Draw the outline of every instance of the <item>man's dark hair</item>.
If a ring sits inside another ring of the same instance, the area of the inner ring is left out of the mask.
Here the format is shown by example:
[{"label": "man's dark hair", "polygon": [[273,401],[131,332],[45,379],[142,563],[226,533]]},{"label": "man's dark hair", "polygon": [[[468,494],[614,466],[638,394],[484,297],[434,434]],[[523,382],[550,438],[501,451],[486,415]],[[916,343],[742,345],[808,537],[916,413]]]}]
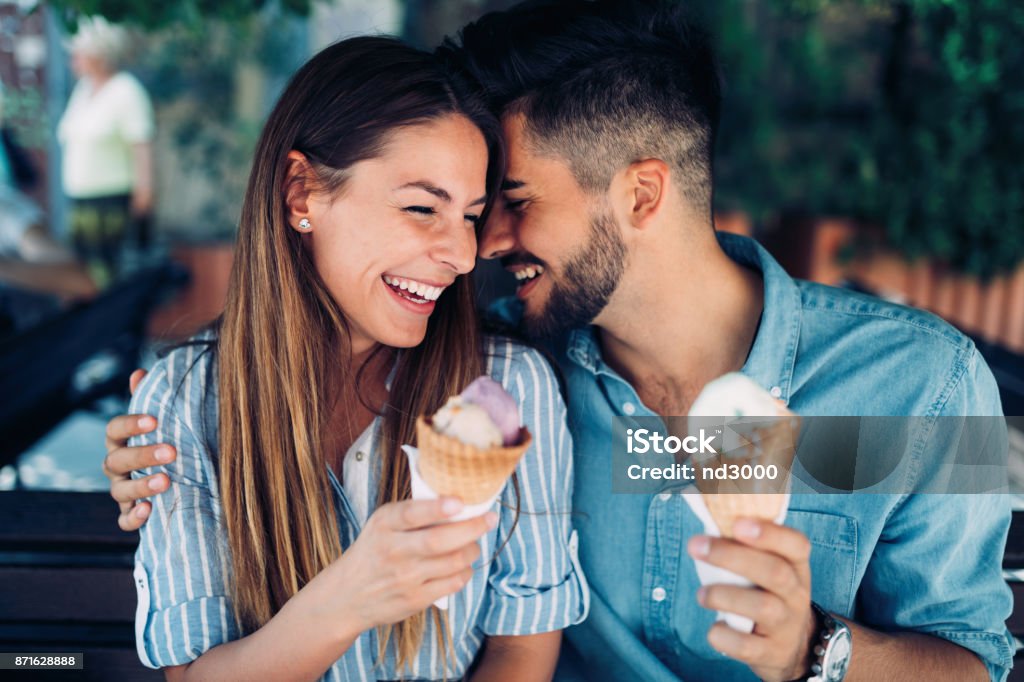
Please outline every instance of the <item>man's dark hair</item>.
[{"label": "man's dark hair", "polygon": [[524,113],[526,138],[534,152],[566,159],[580,185],[589,192],[605,192],[615,172],[636,161],[656,157],[670,165],[682,194],[697,211],[710,214],[712,194],[712,155],[721,97],[717,65],[707,34],[685,16],[678,3],[569,0],[546,0],[521,3],[506,11],[492,12],[463,28],[455,39],[447,38],[438,52],[461,63],[482,82],[489,104],[500,114]]}]

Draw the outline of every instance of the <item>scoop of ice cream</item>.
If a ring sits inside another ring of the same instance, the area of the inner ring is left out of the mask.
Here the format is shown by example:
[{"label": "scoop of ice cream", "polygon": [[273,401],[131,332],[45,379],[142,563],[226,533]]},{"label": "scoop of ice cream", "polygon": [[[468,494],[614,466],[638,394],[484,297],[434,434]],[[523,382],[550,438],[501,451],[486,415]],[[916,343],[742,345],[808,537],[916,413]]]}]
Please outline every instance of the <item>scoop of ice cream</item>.
[{"label": "scoop of ice cream", "polygon": [[[689,412],[689,431],[696,433],[700,427],[709,427],[708,417],[720,425],[723,419],[725,427],[720,443],[720,453],[729,458],[746,456],[748,443],[759,439],[755,432],[774,421],[766,418],[780,417],[786,414],[785,407],[758,384],[744,374],[733,372],[724,375],[708,383],[696,398]],[[715,459],[715,454],[704,457],[697,457],[698,461],[702,459]]]},{"label": "scoop of ice cream", "polygon": [[516,444],[520,436],[520,420],[518,407],[513,397],[495,380],[486,376],[481,376],[475,380],[462,392],[461,397],[464,401],[480,407],[484,410],[501,433],[503,445],[508,446]]},{"label": "scoop of ice cream", "polygon": [[433,429],[441,434],[481,449],[487,449],[499,446],[503,441],[502,434],[485,409],[478,405],[468,402],[461,397],[453,397],[432,417]]},{"label": "scoop of ice cream", "polygon": [[744,374],[733,372],[724,375],[708,383],[695,400],[689,412],[690,417],[773,417],[781,414],[782,405],[758,384]]}]

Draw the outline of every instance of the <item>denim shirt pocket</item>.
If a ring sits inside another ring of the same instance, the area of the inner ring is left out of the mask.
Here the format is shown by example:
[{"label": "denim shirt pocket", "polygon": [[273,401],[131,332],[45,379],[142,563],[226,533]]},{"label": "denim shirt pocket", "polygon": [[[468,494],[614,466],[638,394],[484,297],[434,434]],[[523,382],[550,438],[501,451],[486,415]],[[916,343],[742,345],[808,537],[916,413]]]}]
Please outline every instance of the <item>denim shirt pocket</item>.
[{"label": "denim shirt pocket", "polygon": [[841,615],[852,615],[856,588],[857,555],[858,543],[858,527],[856,519],[843,515],[815,511],[789,510],[784,524],[800,531],[808,537],[812,545],[810,558],[812,587],[812,599],[827,611]]}]

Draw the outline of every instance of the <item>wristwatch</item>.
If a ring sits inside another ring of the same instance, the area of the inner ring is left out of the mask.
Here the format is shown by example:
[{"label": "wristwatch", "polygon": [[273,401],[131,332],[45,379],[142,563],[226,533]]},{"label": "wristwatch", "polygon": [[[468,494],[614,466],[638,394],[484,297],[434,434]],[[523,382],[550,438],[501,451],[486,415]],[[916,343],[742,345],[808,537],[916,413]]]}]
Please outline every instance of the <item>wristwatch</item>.
[{"label": "wristwatch", "polygon": [[842,682],[846,675],[852,652],[852,639],[850,630],[843,622],[833,617],[814,602],[811,605],[820,629],[818,640],[812,651],[813,662],[811,666],[811,675],[805,679],[809,682]]}]

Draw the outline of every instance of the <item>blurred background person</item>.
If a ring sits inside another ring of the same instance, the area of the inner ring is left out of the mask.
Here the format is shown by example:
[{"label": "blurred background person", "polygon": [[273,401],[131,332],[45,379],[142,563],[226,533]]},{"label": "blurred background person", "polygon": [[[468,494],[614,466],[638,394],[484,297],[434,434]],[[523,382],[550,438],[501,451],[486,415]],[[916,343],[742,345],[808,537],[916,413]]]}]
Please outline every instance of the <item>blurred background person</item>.
[{"label": "blurred background person", "polygon": [[126,237],[134,228],[138,245],[143,248],[148,245],[148,227],[153,206],[153,176],[152,143],[155,128],[152,103],[144,88],[134,76],[119,69],[129,44],[125,30],[99,17],[81,19],[77,32],[70,41],[71,68],[78,80],[57,130],[63,153],[63,186],[70,201],[69,230],[74,249],[99,287],[103,288],[116,278],[121,268],[121,255]]},{"label": "blurred background person", "polygon": [[95,285],[88,274],[68,249],[54,240],[46,227],[44,213],[27,194],[33,189],[38,179],[38,172],[30,157],[16,141],[12,132],[5,122],[3,112],[3,86],[0,82],[0,289],[0,319],[7,319],[9,324],[0,323],[0,328],[19,327],[9,320],[21,319],[25,301],[37,299],[23,297],[9,290],[16,289],[55,295],[60,299],[79,299],[91,297],[96,291]]}]

